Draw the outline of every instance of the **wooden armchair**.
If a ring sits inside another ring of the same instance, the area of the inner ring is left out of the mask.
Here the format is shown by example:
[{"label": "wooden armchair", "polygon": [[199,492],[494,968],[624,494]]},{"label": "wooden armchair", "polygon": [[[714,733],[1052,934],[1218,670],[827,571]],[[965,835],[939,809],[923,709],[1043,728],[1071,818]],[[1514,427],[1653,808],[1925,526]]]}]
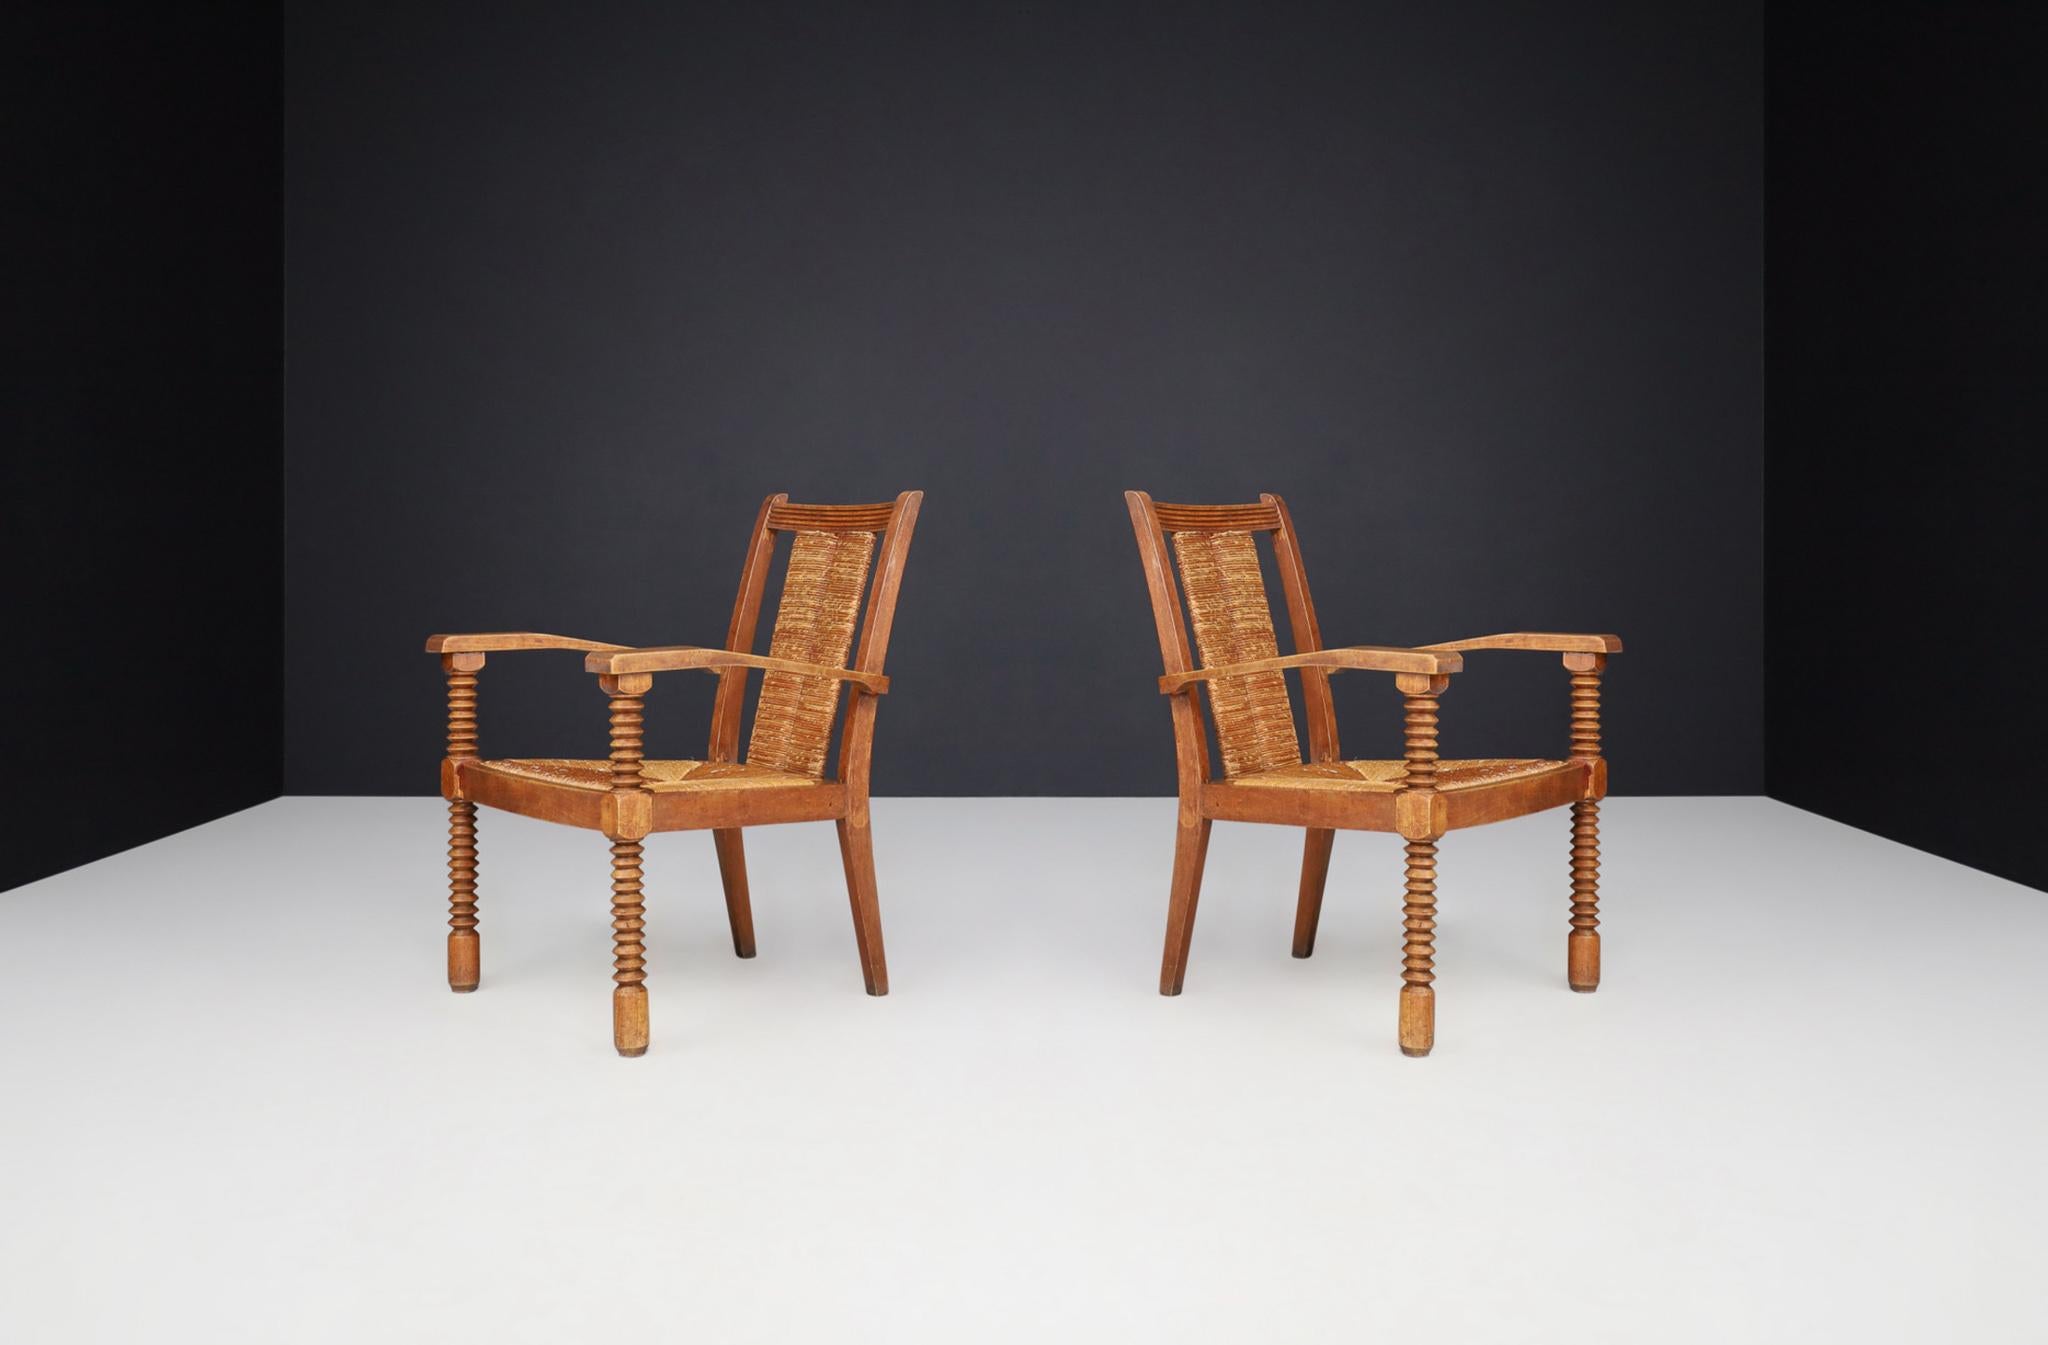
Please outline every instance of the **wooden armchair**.
[{"label": "wooden armchair", "polygon": [[[621,1055],[642,1055],[649,1038],[643,943],[642,840],[653,831],[712,829],[735,952],[747,959],[756,952],[741,835],[745,826],[828,819],[836,821],[861,965],[869,995],[886,995],[887,980],[869,824],[869,779],[876,701],[889,687],[882,670],[907,552],[923,495],[913,490],[884,505],[802,505],[776,494],[765,501],[755,523],[724,648],[637,648],[535,633],[436,635],[426,650],[440,655],[448,685],[448,748],[441,770],[442,793],[449,802],[451,914],[447,958],[450,989],[473,992],[479,983],[475,816],[478,804],[601,832],[611,839],[615,1045]],[[483,759],[477,751],[477,675],[489,653],[537,649],[581,650],[610,704],[609,760]],[[708,747],[703,761],[643,760],[643,705],[656,672],[693,669],[718,675]],[[794,534],[768,656],[751,653],[769,569],[779,533]],[[764,670],[746,758],[738,758],[742,698],[749,669]],[[834,780],[824,772],[842,684],[850,691]],[[847,663],[864,588],[868,590],[858,649]],[[881,558],[871,586],[867,580],[876,551]]]},{"label": "wooden armchair", "polygon": [[[1292,950],[1297,958],[1312,954],[1335,829],[1395,832],[1407,840],[1399,1043],[1407,1056],[1428,1055],[1434,1036],[1433,958],[1436,843],[1446,832],[1569,804],[1572,812],[1571,909],[1566,968],[1572,990],[1592,992],[1601,976],[1597,910],[1599,800],[1606,794],[1606,765],[1600,751],[1599,684],[1607,655],[1622,649],[1615,636],[1517,633],[1454,641],[1415,649],[1372,646],[1324,649],[1294,528],[1283,500],[1268,493],[1253,505],[1158,505],[1142,491],[1126,495],[1152,602],[1175,734],[1179,791],[1178,829],[1160,992],[1176,996],[1182,988],[1211,824],[1216,819],[1302,826],[1307,831]],[[1571,679],[1569,753],[1561,760],[1438,760],[1438,702],[1466,652],[1492,649],[1560,652]],[[1392,673],[1405,704],[1405,760],[1345,761],[1340,752],[1328,677],[1353,668]],[[1297,653],[1280,657],[1254,536],[1270,533]],[[1284,669],[1300,670],[1310,752],[1302,761]],[[1222,766],[1215,778],[1196,688],[1204,686]],[[1202,663],[1191,658],[1182,594]]]}]

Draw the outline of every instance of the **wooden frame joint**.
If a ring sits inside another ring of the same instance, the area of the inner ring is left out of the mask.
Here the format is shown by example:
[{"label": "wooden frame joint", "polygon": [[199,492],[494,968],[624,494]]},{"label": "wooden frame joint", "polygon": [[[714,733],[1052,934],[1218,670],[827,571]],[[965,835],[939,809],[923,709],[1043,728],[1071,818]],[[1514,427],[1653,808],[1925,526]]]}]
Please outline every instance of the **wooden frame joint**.
[{"label": "wooden frame joint", "polygon": [[613,790],[605,795],[600,806],[600,831],[609,838],[616,840],[640,840],[652,832],[652,794],[644,790]]},{"label": "wooden frame joint", "polygon": [[1587,781],[1584,796],[1586,800],[1597,801],[1604,798],[1608,791],[1608,772],[1606,760],[1602,757],[1589,760],[1584,763],[1588,769]]},{"label": "wooden frame joint", "polygon": [[1448,805],[1442,795],[1432,790],[1406,790],[1395,798],[1395,829],[1398,834],[1409,840],[1435,840],[1448,832]]}]

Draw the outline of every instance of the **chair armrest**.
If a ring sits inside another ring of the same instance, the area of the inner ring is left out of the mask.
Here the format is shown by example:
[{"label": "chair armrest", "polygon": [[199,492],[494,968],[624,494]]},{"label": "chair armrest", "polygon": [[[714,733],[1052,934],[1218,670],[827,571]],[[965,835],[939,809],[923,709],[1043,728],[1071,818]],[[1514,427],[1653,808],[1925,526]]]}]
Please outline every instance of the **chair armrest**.
[{"label": "chair armrest", "polygon": [[813,677],[823,677],[851,683],[874,695],[886,694],[890,680],[883,675],[731,651],[689,646],[635,648],[610,646],[589,654],[585,661],[586,671],[602,675],[641,674],[675,670],[696,670],[716,673],[738,668],[755,668]]},{"label": "chair armrest", "polygon": [[1617,653],[1623,651],[1620,637],[1609,634],[1578,634],[1535,632],[1514,632],[1463,639],[1424,646],[1425,649],[1441,651],[1513,650],[1569,653]]},{"label": "chair armrest", "polygon": [[1161,693],[1174,694],[1197,682],[1293,668],[1314,668],[1335,672],[1358,669],[1404,674],[1439,675],[1461,671],[1462,657],[1454,651],[1374,646],[1356,646],[1316,651],[1168,674],[1158,679]]},{"label": "chair armrest", "polygon": [[530,632],[501,632],[472,634],[439,634],[430,636],[426,643],[426,652],[440,654],[556,649],[562,650],[599,651],[623,649],[630,647],[564,636]]}]

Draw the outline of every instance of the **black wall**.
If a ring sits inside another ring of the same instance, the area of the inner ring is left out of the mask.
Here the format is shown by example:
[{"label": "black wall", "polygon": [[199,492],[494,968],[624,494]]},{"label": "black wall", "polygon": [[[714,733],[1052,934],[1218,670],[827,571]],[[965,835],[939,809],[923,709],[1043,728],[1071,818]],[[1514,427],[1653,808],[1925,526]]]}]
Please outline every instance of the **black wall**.
[{"label": "black wall", "polygon": [[[877,750],[877,789],[890,793],[1166,793],[1173,775],[1156,648],[1120,491],[1205,501],[1287,494],[1301,526],[1327,637],[1340,642],[1416,642],[1504,628],[1617,629],[1630,643],[1610,677],[1610,747],[1621,792],[1754,792],[1762,787],[1762,16],[1759,6],[728,6],[644,5],[287,5],[287,788],[293,792],[431,792],[441,727],[440,674],[419,644],[431,630],[533,627],[631,642],[719,642],[754,507],[771,489],[821,501],[929,492],[902,602]],[[486,752],[602,754],[603,700],[572,656],[494,657],[482,680]],[[1493,657],[1459,680],[1445,703],[1447,747],[1468,753],[1553,751],[1564,741],[1565,679],[1554,659]],[[649,701],[655,749],[701,752],[711,679],[670,677]],[[1384,677],[1339,679],[1350,749],[1383,753],[1398,744],[1397,702]]]},{"label": "black wall", "polygon": [[1861,8],[1851,24],[1832,6],[1773,5],[1770,36],[1769,425],[1769,793],[1787,801],[2034,886],[2048,887],[2048,864],[2035,827],[2048,731],[2037,681],[2048,639],[2034,582],[2044,554],[2041,456],[2048,443],[2043,367],[2048,328],[2048,11],[2036,5],[1941,4]]},{"label": "black wall", "polygon": [[280,108],[277,16],[230,6],[131,6],[73,3],[7,6],[0,16],[0,104],[7,156],[7,204],[1,215],[8,281],[0,318],[6,344],[0,519],[7,586],[5,659],[0,659],[0,749],[11,766],[0,888],[27,881],[273,797],[280,791]]},{"label": "black wall", "polygon": [[2048,83],[2048,11],[2031,4],[1885,4],[1838,24],[1834,6],[1772,5],[1769,75],[1769,789],[1778,798],[2035,886],[2048,886],[2048,861],[2033,829],[2048,725],[2037,680],[2048,639],[2032,577],[2042,558],[2042,451],[2048,443],[2042,352],[2048,349]]}]

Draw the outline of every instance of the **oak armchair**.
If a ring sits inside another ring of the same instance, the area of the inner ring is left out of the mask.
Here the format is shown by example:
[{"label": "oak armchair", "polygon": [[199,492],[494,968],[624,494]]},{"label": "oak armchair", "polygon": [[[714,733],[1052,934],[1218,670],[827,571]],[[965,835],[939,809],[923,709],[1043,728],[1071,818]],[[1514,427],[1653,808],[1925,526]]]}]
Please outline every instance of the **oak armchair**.
[{"label": "oak armchair", "polygon": [[[1175,735],[1179,801],[1177,839],[1160,988],[1169,997],[1182,990],[1211,823],[1217,819],[1301,826],[1307,830],[1293,941],[1294,957],[1312,955],[1335,830],[1392,831],[1406,840],[1403,983],[1399,999],[1398,1042],[1407,1056],[1428,1055],[1434,1038],[1433,957],[1436,843],[1448,831],[1569,805],[1572,816],[1567,982],[1574,991],[1592,992],[1601,977],[1597,908],[1599,803],[1608,789],[1600,742],[1599,685],[1607,656],[1622,649],[1615,636],[1527,633],[1495,635],[1414,648],[1371,646],[1324,649],[1296,534],[1284,501],[1269,493],[1252,505],[1157,504],[1144,492],[1125,493],[1150,594],[1164,666],[1158,689],[1169,698]],[[1468,651],[1525,650],[1560,654],[1571,681],[1568,755],[1560,759],[1439,760],[1437,731],[1439,700]],[[1349,669],[1390,673],[1404,699],[1404,759],[1397,761],[1348,761],[1342,758],[1328,678]],[[1254,538],[1269,533],[1297,653],[1281,657]],[[1286,676],[1299,669],[1310,753],[1302,760]],[[1207,728],[1214,728],[1222,772],[1212,774]],[[1210,723],[1205,727],[1198,689],[1205,691]]]},{"label": "oak armchair", "polygon": [[[858,950],[868,994],[886,995],[887,981],[869,821],[869,780],[876,701],[890,686],[882,672],[904,565],[923,494],[912,490],[883,505],[803,505],[774,494],[763,503],[752,533],[724,649],[678,646],[639,648],[537,633],[435,635],[425,647],[440,656],[448,688],[448,742],[440,779],[450,818],[448,981],[458,993],[477,989],[480,971],[475,820],[478,804],[601,832],[611,840],[614,949],[614,1043],[620,1055],[642,1055],[649,1039],[643,936],[642,841],[654,831],[712,830],[735,953],[749,959],[756,950],[741,833],[746,826],[829,819],[837,825]],[[478,753],[477,676],[488,654],[541,649],[580,651],[610,704],[610,752],[607,760],[485,759]],[[644,699],[657,672],[701,671],[718,676],[707,751],[700,762],[643,759]],[[751,653],[777,537],[794,535],[768,656]],[[742,700],[749,671],[763,672],[747,753],[739,757]],[[826,775],[827,755],[843,687],[848,699],[834,779]],[[858,649],[848,658],[866,589]]]}]

